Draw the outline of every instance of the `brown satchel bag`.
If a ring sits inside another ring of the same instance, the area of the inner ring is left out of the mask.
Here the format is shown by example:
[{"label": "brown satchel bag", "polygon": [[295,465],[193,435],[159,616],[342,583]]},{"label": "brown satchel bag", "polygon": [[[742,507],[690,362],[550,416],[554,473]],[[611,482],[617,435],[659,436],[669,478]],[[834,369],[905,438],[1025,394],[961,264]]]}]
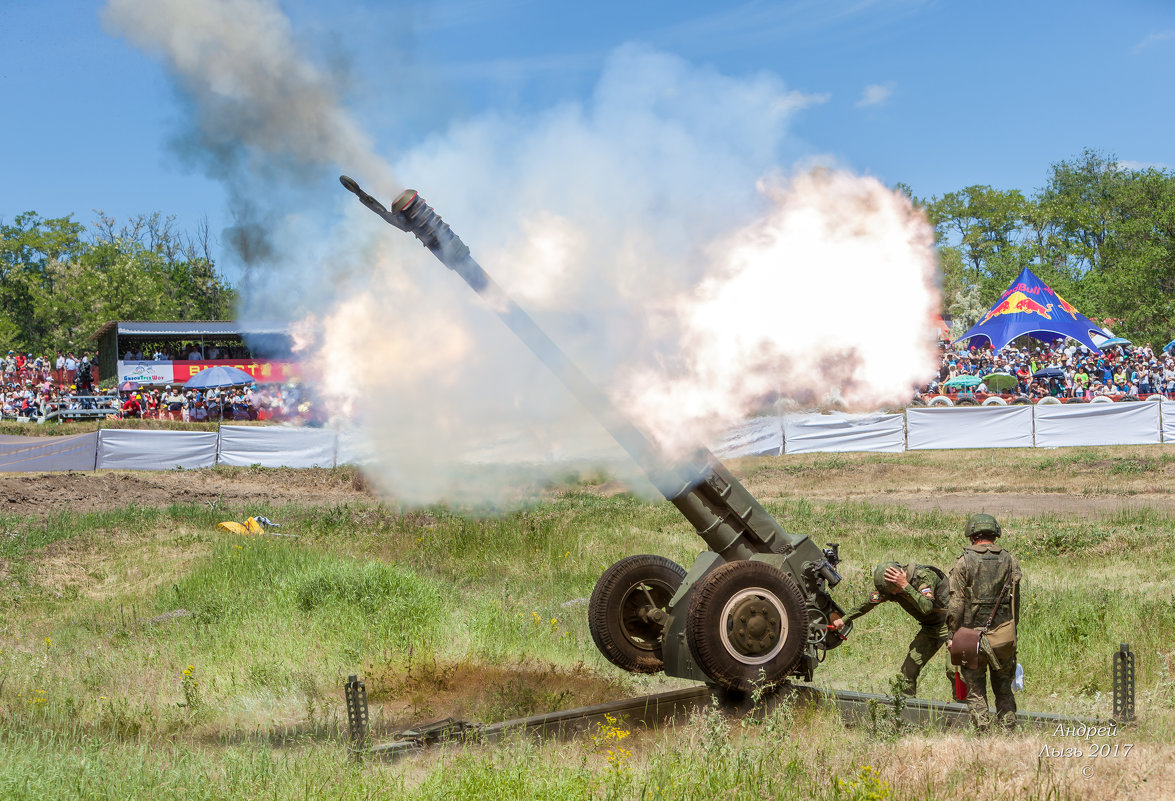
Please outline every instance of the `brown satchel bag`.
[{"label": "brown satchel bag", "polygon": [[[1006,592],[1011,584],[1014,575],[1010,573],[984,626],[978,629],[974,628],[961,627],[953,635],[948,649],[952,665],[974,669],[979,667],[979,658],[981,647],[981,641],[991,624]],[[1014,627],[1014,623],[1010,621],[997,628],[1002,630],[1004,626],[1010,624]]]}]

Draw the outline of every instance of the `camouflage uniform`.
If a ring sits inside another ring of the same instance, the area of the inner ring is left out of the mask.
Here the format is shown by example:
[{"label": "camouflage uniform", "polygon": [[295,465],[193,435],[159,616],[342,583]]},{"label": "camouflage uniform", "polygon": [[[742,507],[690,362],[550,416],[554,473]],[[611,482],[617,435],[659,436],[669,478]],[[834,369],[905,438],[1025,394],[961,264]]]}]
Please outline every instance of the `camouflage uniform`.
[{"label": "camouflage uniform", "polygon": [[[874,590],[867,599],[846,614],[844,619],[848,622],[860,617],[884,602],[894,601],[922,625],[910,644],[907,656],[901,668],[901,675],[904,680],[904,693],[909,696],[916,695],[918,678],[923,668],[947,641],[946,609],[935,605],[935,595],[940,583],[945,580],[936,572],[924,566],[918,565],[912,577],[907,573],[908,585],[896,593]],[[953,684],[953,672],[948,662],[946,675]],[[887,565],[880,565],[875,572],[875,576],[879,576]],[[902,568],[896,563],[891,563],[895,567]]]},{"label": "camouflage uniform", "polygon": [[[966,547],[950,572],[950,600],[948,605],[947,626],[952,636],[960,627],[983,628],[1010,575],[1011,583],[988,629],[993,629],[1008,621],[1018,624],[1020,567],[1015,557],[1006,550],[995,544],[985,543]],[[979,731],[986,731],[990,725],[986,688],[987,675],[990,671],[998,725],[1008,729],[1014,728],[1017,708],[1012,688],[1016,667],[1016,640],[1014,635],[1011,644],[994,652],[1001,666],[997,670],[981,650],[978,668],[960,667],[960,673],[968,688],[967,699],[972,725]]]}]

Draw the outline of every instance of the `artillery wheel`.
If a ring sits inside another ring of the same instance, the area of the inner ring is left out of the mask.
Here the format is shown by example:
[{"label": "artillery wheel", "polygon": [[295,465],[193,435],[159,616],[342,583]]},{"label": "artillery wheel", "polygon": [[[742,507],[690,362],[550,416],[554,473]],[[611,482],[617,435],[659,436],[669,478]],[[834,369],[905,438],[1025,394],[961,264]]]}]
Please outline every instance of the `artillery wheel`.
[{"label": "artillery wheel", "polygon": [[685,569],[667,558],[655,555],[634,555],[618,561],[605,571],[597,582],[589,601],[588,620],[590,633],[600,652],[613,664],[627,671],[641,673],[656,673],[664,668],[661,646],[662,624],[650,619],[649,612],[654,609],[665,609],[686,575]]},{"label": "artillery wheel", "polygon": [[793,580],[779,568],[763,562],[737,561],[720,566],[703,578],[693,590],[686,618],[687,639],[695,661],[714,682],[730,690],[748,690],[762,678],[770,684],[780,681],[790,673],[807,642],[809,622],[804,598]]}]

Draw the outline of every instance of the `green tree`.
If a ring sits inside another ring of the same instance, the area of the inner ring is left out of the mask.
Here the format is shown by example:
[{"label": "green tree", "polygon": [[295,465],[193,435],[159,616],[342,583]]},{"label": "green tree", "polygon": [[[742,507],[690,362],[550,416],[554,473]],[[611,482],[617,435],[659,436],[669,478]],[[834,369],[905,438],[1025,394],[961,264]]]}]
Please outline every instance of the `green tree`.
[{"label": "green tree", "polygon": [[157,214],[138,216],[121,226],[103,213],[90,231],[68,218],[44,219],[31,212],[18,216],[13,225],[0,224],[0,342],[32,352],[79,347],[104,322],[117,319],[228,319],[234,310],[235,292],[214,269],[206,222],[192,237],[180,234],[174,230],[173,219]]},{"label": "green tree", "polygon": [[1031,260],[1031,251],[1024,241],[1024,218],[1031,213],[1031,203],[1017,190],[1005,191],[986,186],[974,185],[929,201],[926,206],[929,219],[935,227],[942,272],[944,298],[971,297],[971,287],[979,287],[981,303],[988,305],[995,300],[1008,284]]},{"label": "green tree", "polygon": [[1175,324],[1175,177],[1164,171],[1149,169],[1131,172],[1114,186],[1112,223],[1110,231],[1101,247],[1101,260],[1089,276],[1087,293],[1105,316],[1122,320],[1114,331],[1137,342],[1148,342],[1160,346],[1171,338]]},{"label": "green tree", "polygon": [[43,321],[37,318],[34,308],[34,297],[39,287],[47,285],[51,291],[54,276],[49,266],[59,261],[76,258],[86,247],[81,237],[85,228],[68,217],[45,220],[32,211],[17,216],[12,225],[0,223],[0,336],[10,345],[27,351],[39,347],[44,331]]}]

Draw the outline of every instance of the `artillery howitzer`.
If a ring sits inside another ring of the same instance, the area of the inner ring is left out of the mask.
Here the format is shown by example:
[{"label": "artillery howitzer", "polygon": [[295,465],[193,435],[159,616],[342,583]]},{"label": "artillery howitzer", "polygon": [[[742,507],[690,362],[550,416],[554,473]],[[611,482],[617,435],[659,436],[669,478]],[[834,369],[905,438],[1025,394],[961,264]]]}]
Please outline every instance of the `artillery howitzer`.
[{"label": "artillery howitzer", "polygon": [[688,519],[707,546],[688,571],[665,557],[650,555],[629,556],[608,568],[596,584],[588,607],[589,629],[598,648],[613,664],[631,672],[656,673],[709,682],[730,690],[745,690],[758,681],[772,686],[792,674],[810,680],[824,652],[842,643],[852,624],[836,633],[827,624],[844,613],[827,592],[840,581],[836,543],[823,550],[807,536],[786,532],[709,450],[698,449],[688,461],[669,463],[647,437],[639,431],[472,258],[468,248],[414,190],[404,191],[388,209],[349,178],[341,175],[340,182],[367,207],[395,227],[413,234],[445,265],[463,278],[596,418],[639,465],[659,491]]}]

